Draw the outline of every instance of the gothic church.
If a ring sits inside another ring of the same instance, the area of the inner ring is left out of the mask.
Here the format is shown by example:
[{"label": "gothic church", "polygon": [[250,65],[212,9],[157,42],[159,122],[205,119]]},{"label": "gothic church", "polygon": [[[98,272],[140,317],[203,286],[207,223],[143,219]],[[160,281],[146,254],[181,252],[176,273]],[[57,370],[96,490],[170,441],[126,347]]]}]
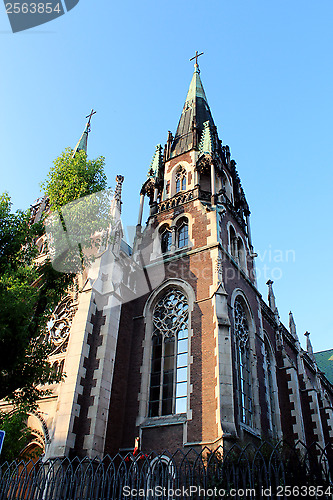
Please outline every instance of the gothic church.
[{"label": "gothic church", "polygon": [[[63,456],[103,456],[108,453],[133,451],[135,444],[145,451],[207,446],[211,448],[260,439],[317,442],[323,446],[333,440],[333,384],[318,367],[307,333],[307,351],[301,349],[292,314],[287,328],[281,323],[274,295],[272,281],[268,281],[268,303],[264,300],[257,288],[250,224],[250,210],[228,146],[222,145],[204,90],[196,57],[193,75],[175,135],[169,134],[165,147],[158,145],[141,192],[136,234],[132,248],[123,241],[120,227],[115,239],[101,252],[87,275],[78,275],[79,291],[68,295],[54,312],[49,334],[55,348],[50,360],[66,373],[64,381],[54,387],[53,395],[40,402],[40,411],[31,416],[28,423],[36,431],[36,439],[48,458]],[[118,176],[112,210],[119,215],[121,210],[121,188],[124,177]],[[142,222],[145,199],[149,202],[149,217],[145,226]],[[87,150],[87,127],[77,147]],[[35,213],[42,209],[40,204],[35,206]]]}]

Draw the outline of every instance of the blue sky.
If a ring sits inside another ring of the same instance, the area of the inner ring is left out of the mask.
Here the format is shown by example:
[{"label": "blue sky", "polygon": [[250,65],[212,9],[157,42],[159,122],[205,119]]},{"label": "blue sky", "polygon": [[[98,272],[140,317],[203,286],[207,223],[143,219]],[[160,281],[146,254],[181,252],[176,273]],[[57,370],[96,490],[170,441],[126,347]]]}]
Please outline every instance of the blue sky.
[{"label": "blue sky", "polygon": [[268,0],[153,0],[141,1],[81,0],[73,10],[52,22],[25,32],[12,34],[4,5],[0,4],[1,78],[1,189],[10,192],[15,208],[27,208],[40,194],[39,185],[45,178],[54,158],[66,147],[75,145],[85,125],[85,117],[92,107],[98,111],[93,118],[88,150],[90,158],[105,155],[110,186],[114,186],[114,177],[119,173],[125,176],[123,195],[125,224],[136,224],[140,189],[157,143],[165,144],[168,129],[175,132],[194,67],[189,61],[196,50],[205,52],[200,59],[201,77],[220,137],[231,148],[252,213],[253,242],[258,255],[259,288],[266,299],[266,280],[272,277],[281,319],[287,325],[289,309],[293,311],[299,335],[304,346],[303,333],[309,329],[315,351],[333,348],[332,291],[332,220],[331,209],[333,174],[332,165],[333,104],[332,35],[333,4],[331,0],[306,1]]}]

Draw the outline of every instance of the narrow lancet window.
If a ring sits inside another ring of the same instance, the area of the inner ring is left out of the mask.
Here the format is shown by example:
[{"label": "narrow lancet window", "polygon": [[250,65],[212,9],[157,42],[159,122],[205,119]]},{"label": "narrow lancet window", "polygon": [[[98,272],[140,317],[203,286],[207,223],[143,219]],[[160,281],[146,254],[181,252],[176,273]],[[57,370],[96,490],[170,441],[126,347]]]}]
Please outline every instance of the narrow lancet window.
[{"label": "narrow lancet window", "polygon": [[169,228],[167,227],[166,227],[161,231],[160,235],[161,239],[161,249],[162,253],[164,253],[169,252],[171,248],[172,238],[172,234]]},{"label": "narrow lancet window", "polygon": [[176,183],[175,188],[176,186],[176,193],[180,192],[181,191],[185,191],[186,189],[186,173],[185,169],[181,167],[177,172],[176,175],[175,179]]},{"label": "narrow lancet window", "polygon": [[240,412],[240,421],[248,426],[252,426],[253,420],[253,407],[252,392],[251,375],[250,358],[249,335],[249,329],[248,322],[244,308],[240,300],[236,299],[234,307],[235,330],[238,371],[239,392]]},{"label": "narrow lancet window", "polygon": [[188,346],[188,302],[183,293],[177,289],[169,289],[160,299],[155,306],[153,314],[153,327],[151,373],[149,404],[149,416],[154,417],[173,414],[185,413],[187,409],[187,380]]},{"label": "narrow lancet window", "polygon": [[188,244],[188,225],[187,220],[183,220],[179,226],[177,233],[178,233],[178,248],[182,248],[187,246]]}]

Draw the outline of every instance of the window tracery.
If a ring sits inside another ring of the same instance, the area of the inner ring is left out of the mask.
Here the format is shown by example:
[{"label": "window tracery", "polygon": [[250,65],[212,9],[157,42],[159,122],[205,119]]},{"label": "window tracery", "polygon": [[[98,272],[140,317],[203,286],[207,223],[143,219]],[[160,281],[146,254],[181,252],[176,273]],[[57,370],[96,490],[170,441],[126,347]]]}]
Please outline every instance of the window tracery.
[{"label": "window tracery", "polygon": [[68,343],[69,334],[73,319],[77,309],[77,302],[72,295],[68,295],[59,303],[52,314],[50,319],[47,324],[47,333],[49,341],[52,345],[53,349],[51,355],[62,353],[66,351]]},{"label": "window tracery", "polygon": [[168,226],[166,226],[161,230],[160,234],[161,242],[161,249],[162,253],[165,253],[170,251],[172,242],[172,234]]},{"label": "window tracery", "polygon": [[234,307],[234,312],[235,332],[237,351],[237,358],[239,378],[238,377],[239,384],[240,416],[241,422],[252,427],[253,419],[253,410],[252,391],[251,376],[250,359],[249,336],[249,327],[247,318],[244,307],[239,299],[236,299]]},{"label": "window tracery", "polygon": [[160,299],[155,306],[153,314],[152,354],[149,405],[148,416],[153,417],[186,412],[187,404],[187,368],[188,346],[188,303],[186,297],[180,290],[174,288],[168,290]]}]

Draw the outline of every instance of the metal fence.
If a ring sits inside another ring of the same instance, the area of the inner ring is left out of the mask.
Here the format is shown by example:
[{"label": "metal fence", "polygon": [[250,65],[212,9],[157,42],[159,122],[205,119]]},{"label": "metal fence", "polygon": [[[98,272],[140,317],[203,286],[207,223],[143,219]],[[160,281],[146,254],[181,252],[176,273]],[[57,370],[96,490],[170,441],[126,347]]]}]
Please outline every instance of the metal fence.
[{"label": "metal fence", "polygon": [[102,460],[96,459],[55,459],[46,461],[5,463],[0,466],[0,500],[24,499],[29,500],[110,500],[141,499],[158,500],[229,498],[240,499],[263,499],[310,498],[333,499],[333,445],[322,448],[317,444],[307,447],[301,443],[289,447],[284,441],[273,445],[265,442],[257,447],[252,444],[242,448],[235,444],[228,452],[220,448],[213,451],[207,448],[197,452],[194,448],[187,450],[177,450],[174,454],[161,453],[117,455],[113,457],[107,456]]}]

